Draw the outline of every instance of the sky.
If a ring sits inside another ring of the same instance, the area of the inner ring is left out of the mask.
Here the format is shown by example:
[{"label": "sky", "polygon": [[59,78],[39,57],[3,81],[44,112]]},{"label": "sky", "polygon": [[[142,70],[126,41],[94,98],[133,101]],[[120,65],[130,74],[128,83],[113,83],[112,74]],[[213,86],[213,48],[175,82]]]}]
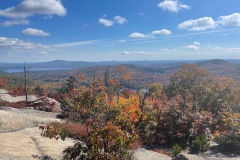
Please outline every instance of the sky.
[{"label": "sky", "polygon": [[153,60],[185,60],[208,59],[240,59],[240,0],[0,0],[0,62],[42,62],[56,60],[81,61],[130,61]]}]

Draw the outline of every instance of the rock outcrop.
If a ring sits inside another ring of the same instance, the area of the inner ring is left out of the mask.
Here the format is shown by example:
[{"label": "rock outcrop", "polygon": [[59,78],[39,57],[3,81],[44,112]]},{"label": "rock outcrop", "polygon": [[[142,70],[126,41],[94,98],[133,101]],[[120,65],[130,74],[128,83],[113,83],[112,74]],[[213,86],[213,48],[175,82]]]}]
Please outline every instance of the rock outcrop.
[{"label": "rock outcrop", "polygon": [[134,151],[133,152],[133,160],[171,160],[172,158],[163,154],[162,154],[148,150],[147,150],[143,148],[140,148]]}]

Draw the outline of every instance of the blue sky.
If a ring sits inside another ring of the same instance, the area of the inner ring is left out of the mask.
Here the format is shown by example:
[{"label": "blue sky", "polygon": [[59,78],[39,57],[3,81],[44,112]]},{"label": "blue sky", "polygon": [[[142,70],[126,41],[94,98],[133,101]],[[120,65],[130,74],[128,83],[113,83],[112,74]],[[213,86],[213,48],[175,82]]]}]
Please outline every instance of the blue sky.
[{"label": "blue sky", "polygon": [[213,59],[217,58],[226,59],[240,59],[240,1],[238,0],[140,0],[63,0],[0,0],[0,62],[21,62],[25,61],[32,62],[58,60],[83,61],[108,61],[112,60],[121,61],[150,60],[168,60]]}]

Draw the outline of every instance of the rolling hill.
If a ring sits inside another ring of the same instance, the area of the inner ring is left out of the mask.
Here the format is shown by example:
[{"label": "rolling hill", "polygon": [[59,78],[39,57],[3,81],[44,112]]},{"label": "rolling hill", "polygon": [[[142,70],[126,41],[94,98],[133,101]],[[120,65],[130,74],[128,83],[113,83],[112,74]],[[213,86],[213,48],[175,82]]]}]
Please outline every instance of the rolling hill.
[{"label": "rolling hill", "polygon": [[[116,66],[121,66],[127,69],[132,74],[133,78],[133,83],[137,82],[143,85],[146,83],[160,82],[167,85],[170,76],[178,70],[182,64],[187,63],[192,63],[196,65],[209,71],[210,74],[214,76],[225,77],[229,77],[234,79],[240,81],[240,63],[233,63],[232,61],[215,59],[214,60],[200,61],[145,61],[123,62],[113,62],[115,61],[107,62],[79,62],[57,61],[38,63],[34,64],[33,67],[42,67],[44,66],[48,68],[58,68],[56,67],[62,68],[67,67],[71,69],[67,70],[63,70],[33,71],[28,71],[28,77],[33,80],[39,80],[47,82],[60,82],[66,80],[70,75],[76,75],[85,74],[87,78],[91,78],[95,69],[96,74],[101,74],[107,70],[107,67],[111,73],[116,71]],[[15,73],[15,75],[22,75],[22,73]],[[32,64],[29,64],[28,67],[30,68]]]}]

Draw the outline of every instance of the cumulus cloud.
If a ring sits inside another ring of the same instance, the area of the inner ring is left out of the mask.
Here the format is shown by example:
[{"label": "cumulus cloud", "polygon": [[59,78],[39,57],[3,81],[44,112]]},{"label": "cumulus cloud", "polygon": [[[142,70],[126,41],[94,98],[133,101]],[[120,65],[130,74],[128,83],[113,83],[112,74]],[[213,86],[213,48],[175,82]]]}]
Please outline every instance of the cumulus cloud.
[{"label": "cumulus cloud", "polygon": [[0,26],[2,26],[6,27],[16,25],[28,25],[29,23],[29,21],[27,20],[8,20],[10,21],[5,21],[0,23]]},{"label": "cumulus cloud", "polygon": [[36,14],[48,15],[52,15],[65,16],[67,11],[66,10],[64,6],[62,4],[60,0],[24,0],[17,6],[12,7],[2,10],[0,10],[0,16],[11,18],[20,18],[24,19],[28,17],[30,17]]},{"label": "cumulus cloud", "polygon": [[164,1],[159,3],[158,6],[158,7],[164,9],[162,10],[167,10],[171,12],[175,12],[176,13],[183,9],[190,9],[190,6],[186,5],[187,4],[182,4],[180,1],[176,0],[164,0]]},{"label": "cumulus cloud", "polygon": [[189,45],[184,47],[184,49],[194,50],[198,50],[202,47],[200,47],[200,43],[198,42],[193,42],[193,44]]},{"label": "cumulus cloud", "polygon": [[234,14],[223,16],[221,16],[217,19],[219,20],[215,20],[211,17],[203,17],[198,19],[192,20],[188,20],[178,25],[179,28],[182,29],[186,29],[192,31],[201,31],[209,29],[213,29],[219,26],[233,26],[240,27],[240,13],[232,13]]},{"label": "cumulus cloud", "polygon": [[22,31],[21,33],[26,35],[35,36],[49,36],[50,34],[42,30],[31,28],[27,28],[23,30]]},{"label": "cumulus cloud", "polygon": [[157,30],[150,32],[152,33],[147,34],[136,32],[131,33],[129,36],[131,38],[154,38],[154,36],[161,35],[167,36],[168,35],[172,35],[171,31],[166,29],[161,29],[163,30]]},{"label": "cumulus cloud", "polygon": [[153,35],[171,35],[172,34],[170,30],[163,29],[161,30],[157,30],[152,32]]},{"label": "cumulus cloud", "polygon": [[188,20],[178,25],[179,28],[182,29],[186,29],[192,31],[201,31],[209,29],[213,29],[213,28],[217,27],[217,25],[214,20],[210,17],[202,17],[204,18],[200,18],[195,20]]},{"label": "cumulus cloud", "polygon": [[114,22],[110,20],[103,18],[99,18],[99,21],[98,22],[106,27],[110,27],[113,26]]},{"label": "cumulus cloud", "polygon": [[118,41],[120,43],[125,43],[127,41],[123,39]]},{"label": "cumulus cloud", "polygon": [[114,17],[113,20],[106,19],[106,15],[104,18],[99,18],[99,21],[98,22],[103,25],[107,27],[110,27],[114,25],[114,23],[123,24],[128,22],[127,19],[118,15]]},{"label": "cumulus cloud", "polygon": [[151,36],[141,33],[137,32],[136,32],[134,32],[130,34],[129,37],[132,38],[147,38]]},{"label": "cumulus cloud", "polygon": [[14,38],[0,37],[0,48],[5,49],[9,49],[26,50],[37,50],[50,49],[50,47],[45,45],[32,43],[31,42],[27,42],[17,39]]},{"label": "cumulus cloud", "polygon": [[219,19],[221,19],[217,22],[221,25],[226,26],[240,26],[240,13],[233,13],[233,14],[225,16],[220,16]]},{"label": "cumulus cloud", "polygon": [[120,23],[118,24],[122,24],[127,23],[127,19],[123,17],[117,15],[117,16],[114,17],[115,22]]}]

